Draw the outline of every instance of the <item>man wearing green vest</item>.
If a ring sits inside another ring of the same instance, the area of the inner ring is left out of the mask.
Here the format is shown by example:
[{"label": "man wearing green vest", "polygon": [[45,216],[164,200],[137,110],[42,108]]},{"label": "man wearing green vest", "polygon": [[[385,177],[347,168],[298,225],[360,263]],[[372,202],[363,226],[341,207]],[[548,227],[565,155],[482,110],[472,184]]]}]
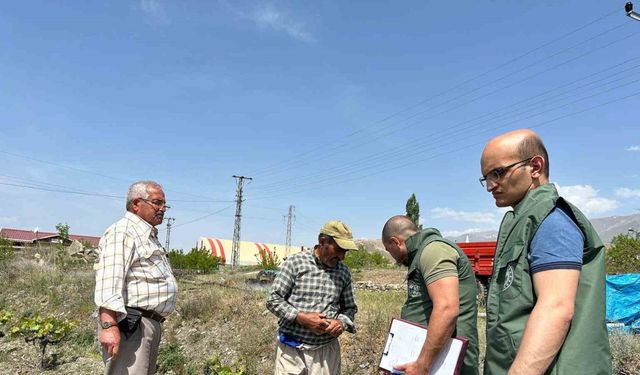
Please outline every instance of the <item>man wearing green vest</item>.
[{"label": "man wearing green vest", "polygon": [[513,207],[505,215],[498,235],[494,266],[487,302],[487,345],[484,375],[510,374],[611,374],[611,359],[605,321],[605,254],[603,244],[587,218],[574,206],[559,196],[554,185],[549,183],[549,158],[541,139],[531,130],[523,129],[506,133],[491,140],[484,149],[481,160],[481,183],[493,196],[498,207]]},{"label": "man wearing green vest", "polygon": [[418,358],[415,362],[393,365],[397,369],[403,371],[407,375],[429,375],[435,359],[451,336],[465,336],[469,341],[462,370],[463,375],[478,375],[478,352],[477,307],[476,301],[477,289],[475,277],[468,258],[456,244],[443,238],[438,230],[430,228],[419,231],[415,224],[406,216],[394,216],[387,221],[382,232],[382,240],[386,250],[398,263],[409,267],[407,276],[408,288],[408,296],[400,314],[403,319],[426,325],[428,329],[428,334]]}]

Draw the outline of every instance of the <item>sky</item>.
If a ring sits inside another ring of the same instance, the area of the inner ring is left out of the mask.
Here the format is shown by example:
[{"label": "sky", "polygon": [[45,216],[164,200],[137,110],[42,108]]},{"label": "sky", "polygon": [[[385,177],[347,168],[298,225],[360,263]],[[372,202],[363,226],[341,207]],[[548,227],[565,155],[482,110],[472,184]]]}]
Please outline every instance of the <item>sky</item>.
[{"label": "sky", "polygon": [[[233,238],[237,174],[253,178],[244,185],[241,240],[285,244],[287,210],[294,205],[292,244],[312,246],[324,221],[337,218],[351,225],[356,238],[379,238],[383,223],[392,215],[404,213],[406,200],[414,192],[420,204],[421,222],[451,236],[471,231],[498,229],[503,212],[478,182],[480,155],[487,140],[510,129],[531,128],[538,132],[549,150],[551,179],[565,196],[591,217],[637,214],[640,208],[640,47],[640,23],[624,16],[624,1],[404,1],[225,1],[116,0],[112,1],[23,1],[6,3],[0,15],[0,164],[0,227],[55,231],[56,223],[68,223],[71,233],[99,236],[124,214],[126,189],[134,180],[151,179],[162,184],[171,207],[166,216],[176,218],[171,233],[171,248],[191,249],[199,237]],[[159,227],[162,242],[166,231],[164,224]]]}]

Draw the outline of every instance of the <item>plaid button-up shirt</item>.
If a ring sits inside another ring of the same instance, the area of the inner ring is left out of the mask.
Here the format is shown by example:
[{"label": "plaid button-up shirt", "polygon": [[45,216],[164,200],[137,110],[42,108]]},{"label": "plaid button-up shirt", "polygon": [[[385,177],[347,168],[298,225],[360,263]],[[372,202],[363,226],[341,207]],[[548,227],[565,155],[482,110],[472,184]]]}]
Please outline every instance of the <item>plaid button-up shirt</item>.
[{"label": "plaid button-up shirt", "polygon": [[177,284],[164,250],[157,237],[157,229],[133,213],[127,212],[124,217],[109,227],[100,240],[98,249],[100,253],[99,262],[96,268],[95,305],[118,312],[118,321],[124,318],[126,314],[125,306],[136,307],[157,312],[163,316],[167,316],[175,310],[177,294]]},{"label": "plaid button-up shirt", "polygon": [[296,339],[305,344],[314,345],[321,345],[329,342],[336,338],[328,334],[317,335],[310,330],[297,324],[295,320],[298,312],[318,312],[325,313],[328,318],[339,319],[347,331],[355,333],[354,320],[357,309],[353,292],[351,275],[347,267],[339,262],[336,267],[329,268],[321,264],[312,251],[295,254],[285,261],[279,273],[274,282],[267,300],[267,308],[279,318],[279,332]]}]

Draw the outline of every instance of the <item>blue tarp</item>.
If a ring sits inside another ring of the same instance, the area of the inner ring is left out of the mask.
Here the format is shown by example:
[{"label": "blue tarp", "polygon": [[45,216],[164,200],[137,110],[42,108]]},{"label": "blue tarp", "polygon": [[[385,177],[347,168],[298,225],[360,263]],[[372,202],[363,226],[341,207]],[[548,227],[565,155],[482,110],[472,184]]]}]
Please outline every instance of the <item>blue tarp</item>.
[{"label": "blue tarp", "polygon": [[622,323],[635,329],[640,329],[640,274],[623,274],[619,275],[610,275],[606,277],[606,318],[608,322],[617,322]]}]

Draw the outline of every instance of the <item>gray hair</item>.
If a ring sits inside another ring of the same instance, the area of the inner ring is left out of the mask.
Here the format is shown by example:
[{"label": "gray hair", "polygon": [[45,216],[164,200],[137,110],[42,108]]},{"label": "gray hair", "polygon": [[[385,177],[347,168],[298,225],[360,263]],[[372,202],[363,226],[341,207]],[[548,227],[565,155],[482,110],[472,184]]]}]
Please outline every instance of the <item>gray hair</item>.
[{"label": "gray hair", "polygon": [[392,237],[397,237],[404,241],[411,236],[417,233],[418,229],[411,219],[406,216],[402,215],[397,215],[390,218],[385,224],[382,231],[382,237],[383,241],[388,241]]},{"label": "gray hair", "polygon": [[143,180],[134,183],[129,187],[126,202],[126,207],[128,211],[133,200],[140,198],[144,199],[148,199],[149,196],[148,187],[152,186],[157,188],[162,189],[161,185],[154,181],[147,180]]}]

